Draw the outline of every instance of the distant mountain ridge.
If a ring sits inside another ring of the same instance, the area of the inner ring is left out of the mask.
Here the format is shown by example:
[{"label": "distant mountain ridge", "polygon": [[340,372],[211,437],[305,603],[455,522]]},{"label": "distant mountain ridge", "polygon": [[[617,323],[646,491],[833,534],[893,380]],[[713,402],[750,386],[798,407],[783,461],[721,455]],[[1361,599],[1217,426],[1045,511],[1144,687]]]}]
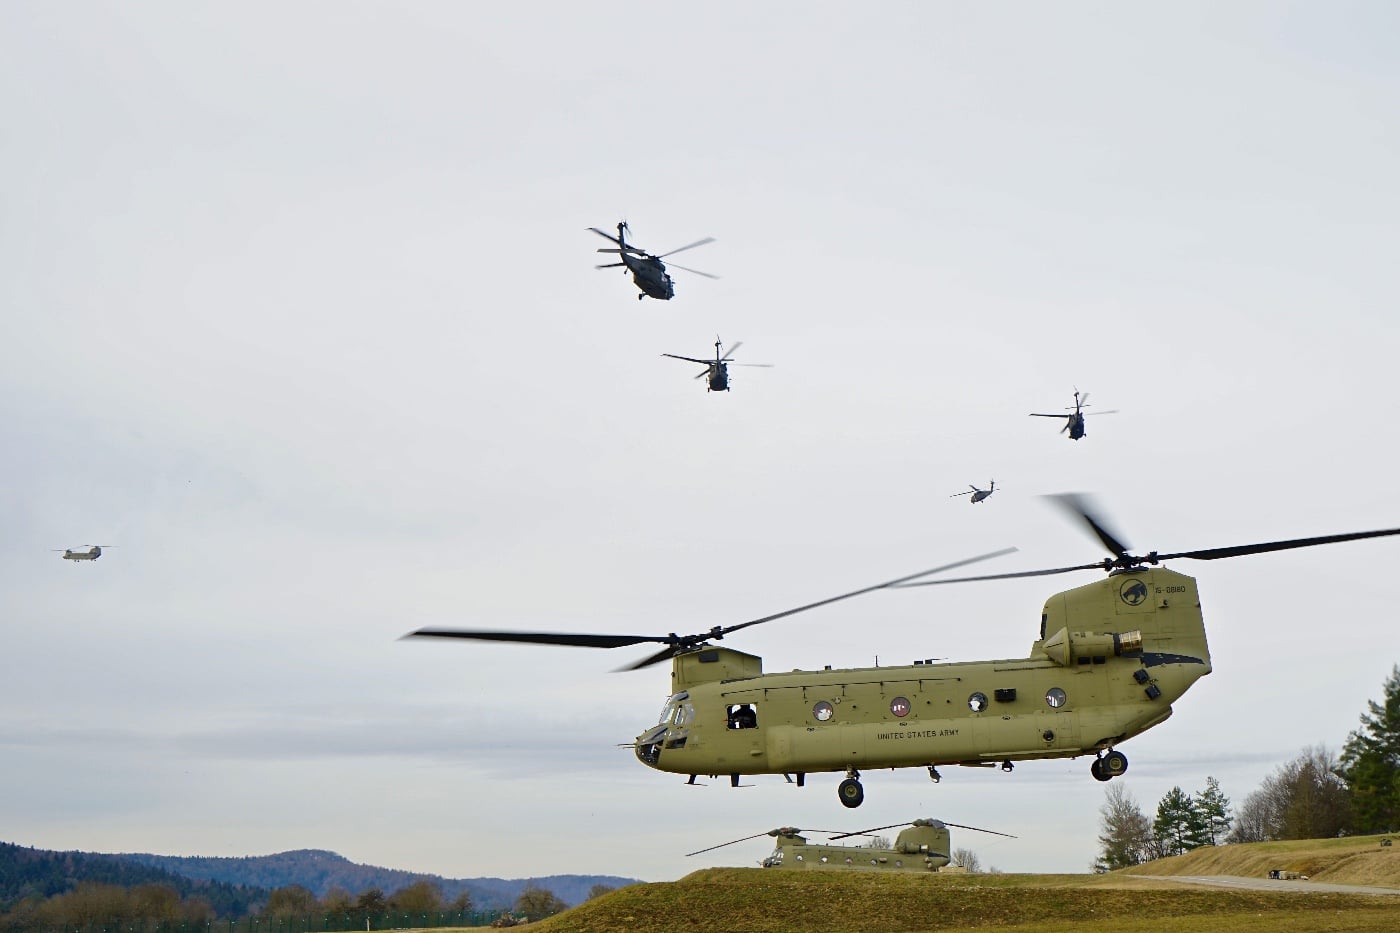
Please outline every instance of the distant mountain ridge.
[{"label": "distant mountain ridge", "polygon": [[569,905],[584,903],[595,884],[620,887],[641,882],[616,876],[558,875],[519,879],[483,878],[449,879],[436,875],[358,864],[330,850],[302,849],[261,856],[231,857],[167,856],[138,853],[122,853],[109,857],[164,871],[190,880],[249,886],[269,890],[294,884],[301,885],[322,899],[333,888],[342,888],[354,895],[375,887],[388,895],[424,879],[437,884],[447,902],[466,890],[476,910],[510,909],[522,890],[529,884],[549,890]]},{"label": "distant mountain ridge", "polygon": [[252,906],[266,902],[269,892],[264,889],[211,879],[196,879],[113,855],[72,851],[64,852],[38,849],[0,842],[0,908],[7,909],[14,904],[28,898],[46,898],[66,893],[82,882],[131,888],[144,885],[167,885],[175,889],[183,899],[192,896],[204,897],[220,916],[244,916]]}]

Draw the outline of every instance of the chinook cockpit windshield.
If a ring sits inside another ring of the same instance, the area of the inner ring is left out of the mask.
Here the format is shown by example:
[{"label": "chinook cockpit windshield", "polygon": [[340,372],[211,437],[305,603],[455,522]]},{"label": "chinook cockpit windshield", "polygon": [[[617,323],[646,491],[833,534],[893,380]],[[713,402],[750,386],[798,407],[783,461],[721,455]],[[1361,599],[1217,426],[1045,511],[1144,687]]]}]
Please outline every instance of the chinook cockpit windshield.
[{"label": "chinook cockpit windshield", "polygon": [[684,727],[691,719],[694,713],[693,706],[688,702],[689,698],[688,692],[681,692],[669,698],[663,708],[658,720],[658,725],[667,725],[673,727]]}]

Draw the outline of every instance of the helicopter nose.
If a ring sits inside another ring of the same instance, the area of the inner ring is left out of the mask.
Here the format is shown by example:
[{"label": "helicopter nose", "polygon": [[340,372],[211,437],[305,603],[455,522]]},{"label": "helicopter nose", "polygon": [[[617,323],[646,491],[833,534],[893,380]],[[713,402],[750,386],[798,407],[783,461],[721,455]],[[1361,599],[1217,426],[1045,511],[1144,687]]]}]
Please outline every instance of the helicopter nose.
[{"label": "helicopter nose", "polygon": [[667,728],[666,724],[658,724],[637,737],[634,744],[634,750],[637,757],[641,762],[649,767],[657,768]]}]

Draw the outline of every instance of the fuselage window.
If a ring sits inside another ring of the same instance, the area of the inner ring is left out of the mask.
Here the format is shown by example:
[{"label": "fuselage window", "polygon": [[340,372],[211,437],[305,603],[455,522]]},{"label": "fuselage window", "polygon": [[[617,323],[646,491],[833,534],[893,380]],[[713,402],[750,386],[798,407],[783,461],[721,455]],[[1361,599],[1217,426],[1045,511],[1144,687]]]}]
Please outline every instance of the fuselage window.
[{"label": "fuselage window", "polygon": [[980,692],[975,692],[968,698],[968,703],[969,707],[972,712],[981,712],[985,710],[987,706],[987,699],[986,695]]},{"label": "fuselage window", "polygon": [[754,704],[732,705],[728,709],[727,721],[729,729],[748,729],[757,728],[758,724],[756,709]]}]

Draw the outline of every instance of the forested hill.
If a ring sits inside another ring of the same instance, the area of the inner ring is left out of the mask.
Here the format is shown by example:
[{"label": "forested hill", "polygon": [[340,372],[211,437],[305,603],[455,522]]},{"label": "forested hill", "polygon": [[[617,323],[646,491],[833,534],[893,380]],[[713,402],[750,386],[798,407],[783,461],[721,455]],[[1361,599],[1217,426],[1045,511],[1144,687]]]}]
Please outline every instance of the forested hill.
[{"label": "forested hill", "polygon": [[219,916],[243,916],[251,905],[265,903],[269,892],[265,889],[212,879],[198,879],[174,873],[157,866],[132,861],[120,856],[93,853],[49,851],[0,842],[0,909],[5,909],[26,898],[46,898],[66,893],[78,884],[84,882],[129,888],[145,885],[167,885],[175,889],[182,898],[197,896],[207,900]]},{"label": "forested hill", "polygon": [[524,879],[479,878],[450,880],[439,876],[359,864],[331,851],[306,849],[251,857],[186,857],[145,854],[124,854],[114,857],[177,874],[186,878],[274,889],[294,884],[303,886],[322,899],[333,888],[341,888],[354,896],[374,887],[389,895],[424,879],[437,885],[448,902],[465,890],[477,909],[509,908],[528,883],[548,890],[572,906],[584,902],[595,885],[619,887],[639,882],[614,876],[562,875]]}]

